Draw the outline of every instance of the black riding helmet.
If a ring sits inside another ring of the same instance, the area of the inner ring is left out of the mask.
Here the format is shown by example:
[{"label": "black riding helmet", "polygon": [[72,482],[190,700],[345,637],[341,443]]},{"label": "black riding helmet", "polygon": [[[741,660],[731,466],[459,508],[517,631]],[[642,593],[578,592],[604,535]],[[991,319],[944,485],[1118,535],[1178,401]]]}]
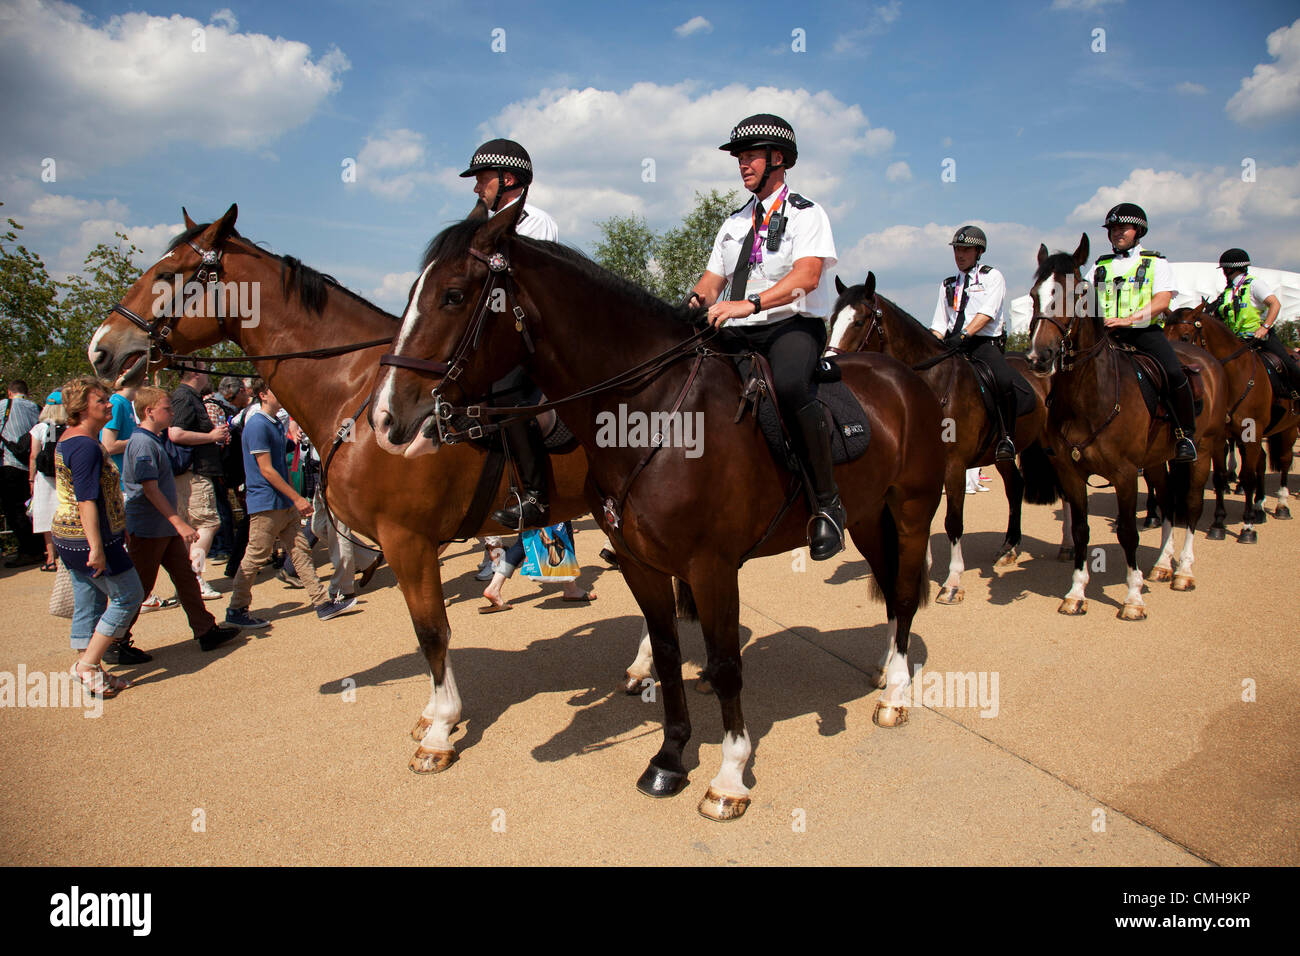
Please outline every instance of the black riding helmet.
[{"label": "black riding helmet", "polygon": [[765,149],[765,170],[754,190],[756,194],[762,192],[772,168],[772,148],[780,149],[783,156],[783,168],[792,169],[797,160],[797,148],[794,129],[787,121],[773,114],[756,114],[742,120],[732,130],[729,142],[717,148],[734,156],[745,150],[761,147]]},{"label": "black riding helmet", "polygon": [[957,230],[949,244],[951,246],[972,246],[983,250],[987,250],[987,238],[982,229],[973,225],[965,225]]},{"label": "black riding helmet", "polygon": [[1141,240],[1148,231],[1148,223],[1146,213],[1141,207],[1133,203],[1125,202],[1112,207],[1107,214],[1103,226],[1108,229],[1113,224],[1133,225],[1137,227],[1137,239]]},{"label": "black riding helmet", "polygon": [[505,189],[504,180],[504,173],[508,171],[514,174],[517,183],[525,188],[531,183],[533,168],[529,154],[519,143],[508,139],[495,139],[482,144],[475,152],[467,169],[459,175],[463,178],[471,177],[484,170],[496,170],[498,179],[498,192],[491,211],[495,212]]},{"label": "black riding helmet", "polygon": [[1219,260],[1219,267],[1222,269],[1244,269],[1249,267],[1251,263],[1248,255],[1246,251],[1240,248],[1232,248],[1225,251],[1221,256]]}]

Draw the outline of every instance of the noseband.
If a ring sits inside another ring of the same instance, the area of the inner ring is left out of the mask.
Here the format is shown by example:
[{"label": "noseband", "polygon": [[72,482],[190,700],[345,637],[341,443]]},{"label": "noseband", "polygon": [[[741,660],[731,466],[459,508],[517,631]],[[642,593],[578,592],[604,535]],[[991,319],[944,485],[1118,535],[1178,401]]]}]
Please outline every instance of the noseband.
[{"label": "noseband", "polygon": [[[173,358],[175,354],[168,341],[172,331],[172,321],[176,316],[176,303],[174,299],[169,307],[151,323],[120,303],[114,304],[109,312],[120,314],[146,333],[150,341],[151,351],[150,362]],[[210,285],[219,282],[220,261],[223,253],[222,249],[202,250],[190,239],[186,242],[200,257],[200,263],[192,280]],[[228,337],[224,315],[218,315],[217,320],[223,336]],[[183,290],[189,283],[182,282],[181,286],[183,298]]]}]

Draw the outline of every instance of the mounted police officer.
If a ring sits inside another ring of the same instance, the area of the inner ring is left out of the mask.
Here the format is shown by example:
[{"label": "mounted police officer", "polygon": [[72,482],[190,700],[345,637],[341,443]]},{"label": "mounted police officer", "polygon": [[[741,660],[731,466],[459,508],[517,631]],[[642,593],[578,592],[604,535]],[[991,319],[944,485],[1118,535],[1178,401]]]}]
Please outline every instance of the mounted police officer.
[{"label": "mounted police officer", "polygon": [[1300,368],[1273,330],[1281,308],[1279,300],[1266,280],[1249,274],[1250,258],[1243,249],[1233,248],[1224,252],[1218,261],[1228,286],[1211,305],[1211,309],[1241,338],[1256,341],[1258,347],[1271,353],[1280,359],[1289,379],[1291,392],[1300,393]]},{"label": "mounted police officer", "polygon": [[1175,462],[1196,461],[1194,398],[1190,384],[1173,348],[1161,330],[1163,313],[1167,311],[1176,292],[1172,268],[1160,253],[1144,249],[1139,243],[1149,229],[1144,209],[1126,201],[1115,206],[1106,215],[1104,223],[1114,253],[1097,258],[1093,279],[1098,312],[1115,340],[1133,347],[1155,359],[1163,369],[1167,380],[1169,405],[1174,422]]},{"label": "mounted police officer", "polygon": [[765,355],[771,367],[780,410],[798,438],[795,443],[811,479],[815,513],[810,525],[810,556],[823,561],[842,550],[846,515],[834,480],[829,423],[817,398],[814,377],[827,337],[825,321],[834,298],[829,277],[837,259],[831,228],[823,208],[788,188],[785,172],[797,162],[795,132],[787,121],[769,113],[746,117],[732,129],[730,140],[718,148],[736,157],[744,187],[754,195],[722,223],[704,273],[687,300],[694,307],[708,307],[708,320],[715,328],[724,325],[742,336],[751,348]]},{"label": "mounted police officer", "polygon": [[1004,358],[1005,336],[1005,279],[1000,271],[988,265],[977,265],[987,246],[985,232],[973,225],[966,225],[957,230],[951,242],[958,273],[943,280],[931,325],[933,334],[986,365],[992,373],[997,393],[995,400],[1000,428],[1000,438],[995,447],[995,460],[1014,460],[1016,453],[1013,439],[1016,417],[1017,399],[1014,389],[1014,373]]},{"label": "mounted police officer", "polygon": [[[501,432],[508,456],[514,461],[517,483],[511,483],[511,499],[505,507],[492,513],[492,519],[513,530],[545,526],[549,521],[546,469],[547,456],[542,437],[534,420],[509,423]],[[474,192],[491,217],[522,199],[533,178],[533,166],[528,153],[519,143],[506,139],[495,139],[485,143],[476,150],[467,169],[460,176],[476,178]],[[538,404],[541,392],[521,367],[492,385],[493,405],[504,407]],[[550,216],[526,201],[515,229],[520,236],[549,241],[558,241],[558,227]]]}]

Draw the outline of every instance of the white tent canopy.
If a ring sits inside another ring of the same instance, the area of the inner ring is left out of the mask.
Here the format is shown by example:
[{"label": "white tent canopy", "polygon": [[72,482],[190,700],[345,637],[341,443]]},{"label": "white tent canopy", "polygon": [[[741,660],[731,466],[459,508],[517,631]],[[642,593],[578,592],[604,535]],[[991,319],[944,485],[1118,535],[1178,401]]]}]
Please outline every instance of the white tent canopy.
[{"label": "white tent canopy", "polygon": [[[1172,303],[1173,308],[1194,306],[1203,297],[1214,300],[1225,287],[1225,280],[1217,263],[1200,262],[1196,263],[1171,263],[1178,292]],[[1281,308],[1278,321],[1294,321],[1300,317],[1300,273],[1251,266],[1250,273],[1263,279],[1272,286],[1279,299]],[[1030,296],[1024,295],[1010,302],[1010,332],[1027,332],[1032,310]],[[1089,278],[1091,273],[1085,272],[1085,278]]]}]

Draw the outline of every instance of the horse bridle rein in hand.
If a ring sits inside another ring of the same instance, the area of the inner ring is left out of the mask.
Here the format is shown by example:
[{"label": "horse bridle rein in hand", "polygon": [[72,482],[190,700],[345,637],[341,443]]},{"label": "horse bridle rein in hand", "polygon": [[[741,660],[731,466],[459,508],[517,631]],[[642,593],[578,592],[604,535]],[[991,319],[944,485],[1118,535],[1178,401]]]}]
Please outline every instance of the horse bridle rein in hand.
[{"label": "horse bridle rein in hand", "polygon": [[[499,249],[487,255],[471,247],[468,254],[487,265],[488,273],[470,321],[447,361],[435,361],[388,353],[381,357],[379,365],[398,367],[441,377],[430,393],[435,402],[433,416],[439,441],[444,444],[453,444],[469,439],[479,439],[514,422],[528,419],[561,406],[616,388],[646,382],[677,360],[699,349],[700,341],[717,333],[709,326],[635,367],[564,398],[529,406],[495,407],[484,403],[486,396],[477,403],[454,405],[443,396],[444,385],[456,383],[464,370],[466,361],[479,346],[489,311],[502,311],[492,307],[496,292],[500,292],[530,355],[536,352],[527,313],[518,303],[513,268],[505,254]],[[459,430],[453,427],[452,420],[457,415],[473,420],[473,425]]]},{"label": "horse bridle rein in hand", "polygon": [[[183,300],[178,311],[178,304],[174,298],[163,313],[150,322],[120,303],[114,304],[109,311],[123,316],[147,335],[150,342],[149,362],[165,362],[168,368],[180,371],[210,371],[201,366],[175,361],[176,354],[170,343],[173,321],[183,314]],[[263,360],[331,357],[391,343],[391,337],[351,344],[291,352],[233,357],[206,357],[201,360],[207,364],[235,364]],[[184,289],[194,282],[210,287],[220,282],[221,259],[225,251],[218,247],[211,250],[203,250],[192,240],[185,241],[199,255],[200,263],[191,282],[182,282],[180,296],[184,299]],[[223,338],[231,338],[224,313],[219,311],[215,317]]]}]

